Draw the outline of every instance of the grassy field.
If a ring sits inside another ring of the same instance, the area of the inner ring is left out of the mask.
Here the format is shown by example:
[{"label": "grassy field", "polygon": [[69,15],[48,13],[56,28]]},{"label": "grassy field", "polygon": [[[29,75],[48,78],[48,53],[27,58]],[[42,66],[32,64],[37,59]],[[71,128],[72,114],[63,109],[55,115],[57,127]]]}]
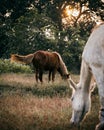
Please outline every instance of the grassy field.
[{"label": "grassy field", "polygon": [[[54,83],[48,83],[47,80],[47,76],[45,73],[44,78],[44,82],[41,86],[41,83],[37,84],[36,84],[35,80],[35,76],[32,74],[16,74],[10,73],[12,74],[1,74],[0,77],[0,130],[77,130],[77,128],[73,128],[70,126],[71,110],[71,105],[70,100],[71,92],[72,92],[68,85],[66,81],[62,80],[60,76],[57,75]],[[95,90],[92,94],[92,105],[91,110],[84,120],[81,125],[81,130],[94,130],[95,126],[98,122],[99,103],[99,99],[96,91]],[[79,77],[78,75],[73,75],[74,80],[78,83]]]}]

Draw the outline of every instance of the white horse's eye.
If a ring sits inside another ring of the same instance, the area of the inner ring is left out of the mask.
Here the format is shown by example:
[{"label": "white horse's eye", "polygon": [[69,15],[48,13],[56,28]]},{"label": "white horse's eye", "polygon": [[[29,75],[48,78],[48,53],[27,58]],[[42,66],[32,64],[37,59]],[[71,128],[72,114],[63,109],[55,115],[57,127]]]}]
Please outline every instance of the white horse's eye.
[{"label": "white horse's eye", "polygon": [[75,100],[74,99],[74,97],[71,97],[71,101]]}]

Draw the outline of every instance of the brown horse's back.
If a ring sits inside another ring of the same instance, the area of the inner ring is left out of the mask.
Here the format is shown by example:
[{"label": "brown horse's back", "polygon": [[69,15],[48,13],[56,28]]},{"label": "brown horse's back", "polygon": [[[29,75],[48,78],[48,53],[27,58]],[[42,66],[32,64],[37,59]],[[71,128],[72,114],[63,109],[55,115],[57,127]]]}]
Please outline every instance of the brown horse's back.
[{"label": "brown horse's back", "polygon": [[59,66],[59,58],[57,54],[57,53],[45,51],[38,51],[34,53],[34,57],[33,62],[34,66],[39,69],[46,69],[44,70],[54,69],[55,66],[56,70]]}]

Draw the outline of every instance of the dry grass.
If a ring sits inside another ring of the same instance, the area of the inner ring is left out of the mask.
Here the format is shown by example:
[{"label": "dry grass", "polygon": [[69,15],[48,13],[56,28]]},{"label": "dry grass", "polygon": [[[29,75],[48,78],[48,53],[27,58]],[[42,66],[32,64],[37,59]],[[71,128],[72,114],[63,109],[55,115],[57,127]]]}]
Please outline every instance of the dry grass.
[{"label": "dry grass", "polygon": [[[57,97],[53,98],[38,98],[31,95],[27,96],[22,96],[22,97],[18,95],[14,95],[10,96],[5,96],[1,98],[0,103],[0,117],[1,115],[0,124],[0,129],[5,130],[3,129],[11,130],[9,129],[30,130],[34,129],[36,130],[51,129],[59,127],[65,126],[69,121],[69,115],[70,111],[68,111],[70,104],[69,106],[69,102],[68,98],[62,98],[62,99]],[[61,122],[61,126],[60,125]]]},{"label": "dry grass", "polygon": [[13,84],[15,88],[16,86],[16,85],[20,84],[24,86],[22,87],[26,86],[25,87],[29,86],[33,86],[36,82],[35,81],[35,75],[33,74],[19,74],[11,73],[13,74],[10,73],[8,74],[1,74],[0,78],[1,82],[5,84],[12,85],[13,87]]},{"label": "dry grass", "polygon": [[[42,85],[40,84],[38,85],[36,84],[34,75],[30,74],[2,74],[0,77],[0,126],[0,130],[77,130],[77,128],[71,128],[69,123],[71,116],[71,108],[70,99],[71,91],[66,82],[61,80],[62,79],[58,76],[57,75],[56,80],[54,84],[50,83],[47,83],[47,75],[44,76],[44,81],[46,82]],[[94,130],[95,126],[98,122],[98,114],[99,108],[98,97],[94,92],[92,95],[92,106],[91,111],[83,122],[81,128],[81,130],[86,130],[91,129],[89,130]],[[79,76],[77,76],[73,75],[73,79],[74,78],[77,83],[79,79]]]},{"label": "dry grass", "polygon": [[[38,87],[41,86],[39,87],[44,86],[42,87],[49,85],[54,85],[52,84],[56,85],[59,85],[61,83],[63,85],[67,85],[65,86],[69,85],[65,82],[67,81],[62,80],[60,76],[57,74],[56,77],[55,81],[53,84],[52,82],[48,83],[48,75],[46,74],[44,74],[43,78],[43,82],[42,86],[40,82],[37,84],[35,80],[35,74],[19,74],[11,73],[13,74],[9,73],[7,74],[1,74],[0,76],[0,80],[2,84],[6,84],[14,86],[13,85],[15,86],[13,87],[18,87],[16,85],[20,84],[20,86],[25,87],[29,87],[27,86],[32,87],[36,86],[35,87],[38,85]],[[74,76],[77,77],[79,76]]]}]

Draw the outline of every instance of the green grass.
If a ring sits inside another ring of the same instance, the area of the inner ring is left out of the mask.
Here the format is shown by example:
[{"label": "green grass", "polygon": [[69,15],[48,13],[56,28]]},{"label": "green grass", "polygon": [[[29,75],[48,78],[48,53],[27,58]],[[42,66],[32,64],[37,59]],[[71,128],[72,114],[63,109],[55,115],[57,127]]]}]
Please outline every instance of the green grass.
[{"label": "green grass", "polygon": [[17,73],[32,73],[32,70],[29,65],[22,64],[14,62],[12,62],[8,59],[0,59],[0,74],[5,73],[12,73],[10,72]]},{"label": "green grass", "polygon": [[[41,83],[37,84],[35,81],[35,76],[32,74],[15,74],[11,73],[13,74],[1,74],[0,77],[0,130],[77,130],[77,128],[72,128],[70,125],[71,111],[72,113],[70,100],[71,92],[72,92],[67,83],[63,80],[62,80],[60,76],[56,75],[56,78],[54,83],[48,83],[48,77],[45,73],[44,78],[44,82],[41,86]],[[81,130],[94,130],[95,126],[98,122],[99,103],[99,99],[97,94],[97,90],[92,93],[92,105],[91,110],[84,120],[81,125]],[[77,83],[78,81],[80,76],[76,75],[71,76],[74,78]]]}]

